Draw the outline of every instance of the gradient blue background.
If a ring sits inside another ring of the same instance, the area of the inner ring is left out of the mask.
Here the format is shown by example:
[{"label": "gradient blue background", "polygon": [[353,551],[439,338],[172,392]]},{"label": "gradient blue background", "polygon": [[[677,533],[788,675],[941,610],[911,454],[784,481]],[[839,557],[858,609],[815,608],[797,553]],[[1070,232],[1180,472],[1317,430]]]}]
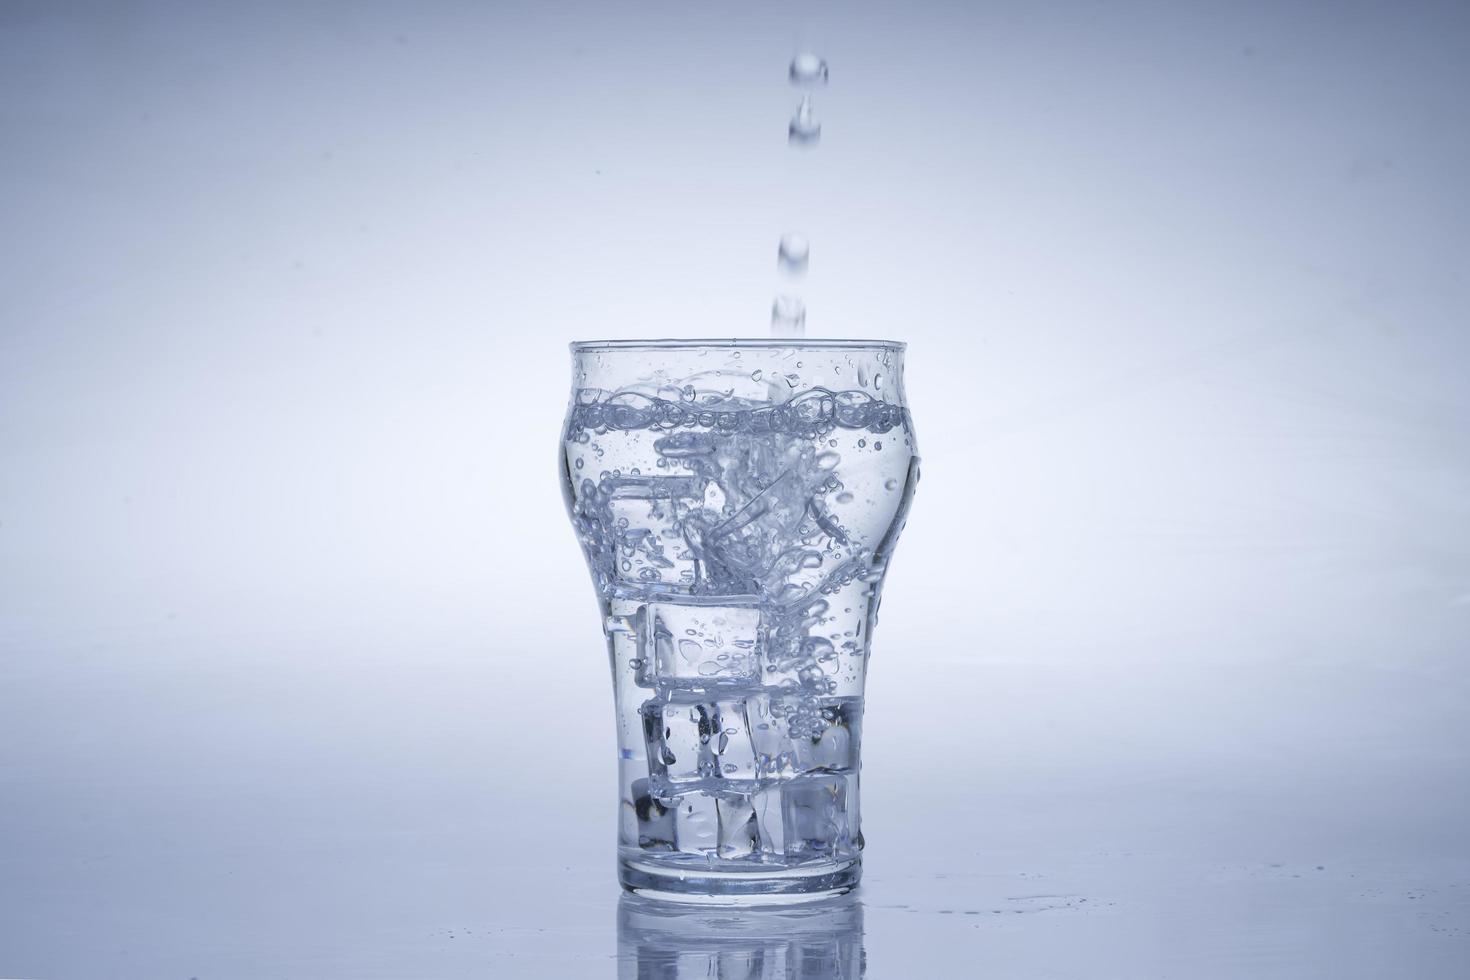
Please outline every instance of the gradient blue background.
[{"label": "gradient blue background", "polygon": [[[0,4],[0,975],[27,977],[611,977],[635,968],[637,937],[617,930],[610,692],[592,595],[555,486],[553,450],[569,384],[569,339],[764,334],[779,231],[795,224],[812,236],[809,333],[907,339],[908,383],[926,475],[889,581],[870,679],[863,809],[868,846],[859,935],[871,976],[1453,978],[1470,972],[1470,173],[1470,7],[1460,3],[618,4]],[[788,151],[786,60],[808,42],[832,63],[816,152]]]}]

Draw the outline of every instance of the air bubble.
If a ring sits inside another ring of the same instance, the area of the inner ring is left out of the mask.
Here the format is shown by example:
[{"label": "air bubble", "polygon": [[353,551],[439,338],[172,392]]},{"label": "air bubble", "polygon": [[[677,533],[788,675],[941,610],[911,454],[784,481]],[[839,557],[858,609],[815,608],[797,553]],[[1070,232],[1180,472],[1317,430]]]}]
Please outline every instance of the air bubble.
[{"label": "air bubble", "polygon": [[817,87],[827,85],[829,78],[829,71],[826,61],[814,52],[801,52],[794,57],[789,67],[789,79],[791,84],[802,87]]}]

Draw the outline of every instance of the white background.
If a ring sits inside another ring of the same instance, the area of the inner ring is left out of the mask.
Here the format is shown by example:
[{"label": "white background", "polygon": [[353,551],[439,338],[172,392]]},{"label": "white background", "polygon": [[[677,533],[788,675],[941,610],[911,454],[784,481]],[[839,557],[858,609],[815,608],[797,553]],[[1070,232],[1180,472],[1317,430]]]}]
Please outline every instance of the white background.
[{"label": "white background", "polygon": [[[869,975],[948,963],[1049,976],[1456,976],[1470,958],[1470,669],[1470,331],[1468,19],[1456,4],[1077,4],[1017,8],[553,5],[298,6],[4,4],[0,20],[0,974],[29,976],[510,975],[529,960],[569,976],[614,975],[612,713],[591,588],[562,508],[552,456],[569,383],[570,339],[763,334],[780,230],[799,225],[814,242],[807,294],[811,335],[903,338],[925,476],[889,579],[872,667],[864,770]],[[785,62],[803,37],[819,43],[833,67],[816,151],[787,150]],[[1055,889],[1073,898],[1000,931],[992,908]]]}]

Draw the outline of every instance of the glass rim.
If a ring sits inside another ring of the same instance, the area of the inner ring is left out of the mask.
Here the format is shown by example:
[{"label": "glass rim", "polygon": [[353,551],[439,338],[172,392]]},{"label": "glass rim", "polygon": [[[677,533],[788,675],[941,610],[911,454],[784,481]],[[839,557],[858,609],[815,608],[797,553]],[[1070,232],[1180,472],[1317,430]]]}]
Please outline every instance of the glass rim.
[{"label": "glass rim", "polygon": [[858,350],[871,349],[883,349],[903,352],[907,345],[903,341],[817,338],[743,338],[732,337],[701,339],[642,339],[574,341],[568,345],[573,354],[606,351],[706,349],[736,349]]}]

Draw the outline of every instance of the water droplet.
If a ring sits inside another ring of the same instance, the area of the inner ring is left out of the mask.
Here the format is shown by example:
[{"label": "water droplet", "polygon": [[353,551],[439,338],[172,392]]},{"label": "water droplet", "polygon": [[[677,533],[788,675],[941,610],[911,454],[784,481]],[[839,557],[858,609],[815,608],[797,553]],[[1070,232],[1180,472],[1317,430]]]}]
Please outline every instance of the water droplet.
[{"label": "water droplet", "polygon": [[827,85],[829,78],[829,70],[825,60],[813,52],[801,52],[794,57],[789,68],[789,80],[794,85],[802,87],[815,87]]},{"label": "water droplet", "polygon": [[875,450],[881,451],[882,447],[882,440],[876,440],[874,444]]},{"label": "water droplet", "polygon": [[885,490],[892,491],[897,489],[898,485],[898,481],[895,479],[889,479],[885,481],[884,486]]},{"label": "water droplet", "polygon": [[788,130],[788,143],[799,146],[813,146],[819,141],[821,133],[821,124],[815,117],[810,96],[804,96],[795,114],[791,119]]},{"label": "water droplet", "polygon": [[788,232],[781,236],[778,248],[778,267],[782,272],[793,275],[805,274],[808,264],[810,247],[808,239],[800,233]]},{"label": "water droplet", "polygon": [[584,466],[584,461],[581,457],[575,460],[575,469],[581,470]]},{"label": "water droplet", "polygon": [[867,375],[863,367],[860,364],[857,368],[856,376],[860,387],[867,387],[869,382]]},{"label": "water droplet", "polygon": [[771,328],[773,336],[787,336],[796,337],[804,335],[806,311],[801,298],[787,294],[776,296],[772,310]]},{"label": "water droplet", "polygon": [[875,373],[873,377],[873,387],[876,389],[881,389],[882,385],[882,377],[881,373]]},{"label": "water droplet", "polygon": [[850,492],[845,491],[838,494],[835,499],[839,503],[845,504],[850,503],[854,500],[854,495]]},{"label": "water droplet", "polygon": [[867,444],[866,439],[859,439],[857,443],[859,448],[865,448]]},{"label": "water droplet", "polygon": [[763,373],[761,369],[756,369],[758,370],[753,371],[750,376],[753,381],[759,381],[762,377]]}]

